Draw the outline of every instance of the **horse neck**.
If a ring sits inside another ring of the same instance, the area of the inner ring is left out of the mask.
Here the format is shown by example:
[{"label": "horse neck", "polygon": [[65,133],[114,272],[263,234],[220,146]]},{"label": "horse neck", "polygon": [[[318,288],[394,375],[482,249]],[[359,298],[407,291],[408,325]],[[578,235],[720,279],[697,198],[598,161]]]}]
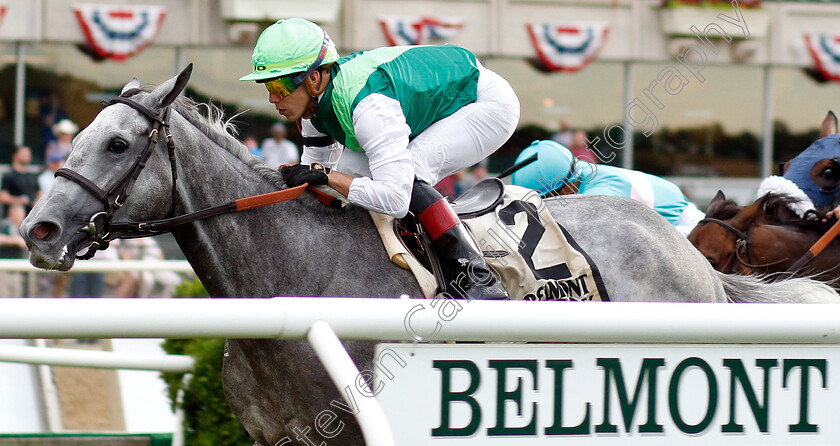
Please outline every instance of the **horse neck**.
[{"label": "horse neck", "polygon": [[[258,250],[284,251],[288,237],[276,229],[282,227],[300,227],[306,220],[309,212],[297,203],[288,202],[247,211],[212,217],[177,228],[173,233],[185,256],[212,295],[230,296],[239,295],[266,295],[267,291],[259,284],[265,282],[261,276],[265,273],[287,277],[283,270],[288,266],[266,260],[271,258]],[[173,120],[172,133],[177,145],[176,152],[178,175],[176,194],[176,216],[231,202],[237,199],[278,190],[276,186],[263,175],[184,119]],[[294,208],[294,212],[278,212],[278,207]]]},{"label": "horse neck", "polygon": [[[411,274],[394,266],[382,248],[382,244],[367,212],[359,208],[339,212],[320,205],[307,193],[297,199],[240,212],[225,214],[185,225],[172,232],[187,259],[212,296],[328,295],[341,296],[398,296],[404,293],[414,296],[423,296]],[[178,149],[177,215],[276,190],[276,185],[194,127],[188,126]]]}]

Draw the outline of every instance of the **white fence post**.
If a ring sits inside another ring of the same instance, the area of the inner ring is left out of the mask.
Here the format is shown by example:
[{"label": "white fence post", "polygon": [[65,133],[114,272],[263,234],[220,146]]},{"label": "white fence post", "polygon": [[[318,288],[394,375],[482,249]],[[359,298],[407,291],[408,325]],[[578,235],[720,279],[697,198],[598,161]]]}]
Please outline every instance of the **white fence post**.
[{"label": "white fence post", "polygon": [[[394,440],[389,423],[381,407],[373,395],[369,384],[365,381],[336,334],[326,322],[319,320],[312,324],[306,337],[345,401],[352,409],[355,400],[356,417],[364,437],[366,446],[394,446]],[[354,398],[352,394],[358,387],[364,387],[371,395],[363,395],[359,398]],[[361,378],[363,383],[358,383]]]}]

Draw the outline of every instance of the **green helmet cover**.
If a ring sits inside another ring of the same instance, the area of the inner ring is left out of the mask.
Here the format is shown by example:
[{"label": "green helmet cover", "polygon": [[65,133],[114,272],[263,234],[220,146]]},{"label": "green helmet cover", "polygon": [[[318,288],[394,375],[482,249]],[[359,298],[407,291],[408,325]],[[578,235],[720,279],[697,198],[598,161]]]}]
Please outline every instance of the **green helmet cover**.
[{"label": "green helmet cover", "polygon": [[253,72],[240,78],[241,81],[257,81],[275,78],[309,70],[320,54],[325,37],[328,41],[327,52],[320,65],[334,62],[340,58],[334,43],[320,26],[301,18],[280,19],[265,29],[259,37],[255,46],[252,57]]}]

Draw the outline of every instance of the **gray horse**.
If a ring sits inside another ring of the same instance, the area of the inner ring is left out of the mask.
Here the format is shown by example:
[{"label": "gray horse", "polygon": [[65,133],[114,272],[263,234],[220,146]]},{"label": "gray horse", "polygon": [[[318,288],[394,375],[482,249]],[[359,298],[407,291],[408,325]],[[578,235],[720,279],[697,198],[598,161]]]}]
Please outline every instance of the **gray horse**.
[{"label": "gray horse", "polygon": [[[194,103],[178,95],[189,79],[189,69],[157,87],[143,89],[135,78],[124,87],[123,96],[141,107],[118,101],[105,108],[75,139],[65,174],[60,175],[49,192],[38,202],[20,229],[30,247],[30,262],[44,269],[70,270],[79,250],[98,237],[101,223],[91,217],[105,211],[115,221],[146,221],[181,215],[241,198],[285,188],[279,173],[261,164],[228,132],[232,130],[216,108]],[[401,295],[423,296],[411,273],[390,263],[368,212],[352,205],[339,209],[325,207],[306,192],[300,198],[239,213],[229,213],[175,227],[173,233],[185,255],[211,295],[222,297],[263,296],[360,296],[390,298]],[[567,196],[548,200],[550,212],[590,256],[600,270],[608,294],[614,301],[763,302],[835,302],[838,296],[829,288],[811,280],[795,279],[767,285],[753,278],[716,273],[694,247],[657,213],[633,200],[599,196]],[[224,362],[224,387],[229,404],[250,435],[261,445],[285,444],[284,437],[295,438],[294,430],[309,426],[339,395],[308,345],[301,341],[229,340]],[[353,416],[336,411],[346,427],[339,438],[327,439],[312,431],[307,435],[316,443],[364,444]],[[368,342],[344,342],[359,367],[372,371],[372,344]],[[172,164],[165,148],[167,128],[154,121],[157,115],[166,117],[176,161]],[[158,141],[140,168],[136,168],[150,139]],[[130,193],[112,185],[124,183],[128,177]],[[177,170],[177,181],[173,181],[172,166]],[[108,198],[111,191],[126,193]]]}]

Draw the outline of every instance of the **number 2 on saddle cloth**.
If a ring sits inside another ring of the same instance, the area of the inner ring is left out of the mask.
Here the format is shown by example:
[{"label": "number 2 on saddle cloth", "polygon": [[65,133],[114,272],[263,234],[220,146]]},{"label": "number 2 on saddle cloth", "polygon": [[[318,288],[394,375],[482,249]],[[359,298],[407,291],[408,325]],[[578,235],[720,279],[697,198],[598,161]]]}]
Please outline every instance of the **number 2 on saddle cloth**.
[{"label": "number 2 on saddle cloth", "polygon": [[[481,248],[486,261],[495,271],[513,300],[584,301],[608,301],[609,299],[596,266],[574,241],[568,233],[556,223],[535,191],[517,186],[504,185],[500,180],[494,178],[485,180],[452,201],[451,205],[460,218],[469,228]],[[417,226],[409,219],[397,220],[397,232],[406,248],[415,256],[426,269],[432,270],[429,255],[433,255]]]}]

